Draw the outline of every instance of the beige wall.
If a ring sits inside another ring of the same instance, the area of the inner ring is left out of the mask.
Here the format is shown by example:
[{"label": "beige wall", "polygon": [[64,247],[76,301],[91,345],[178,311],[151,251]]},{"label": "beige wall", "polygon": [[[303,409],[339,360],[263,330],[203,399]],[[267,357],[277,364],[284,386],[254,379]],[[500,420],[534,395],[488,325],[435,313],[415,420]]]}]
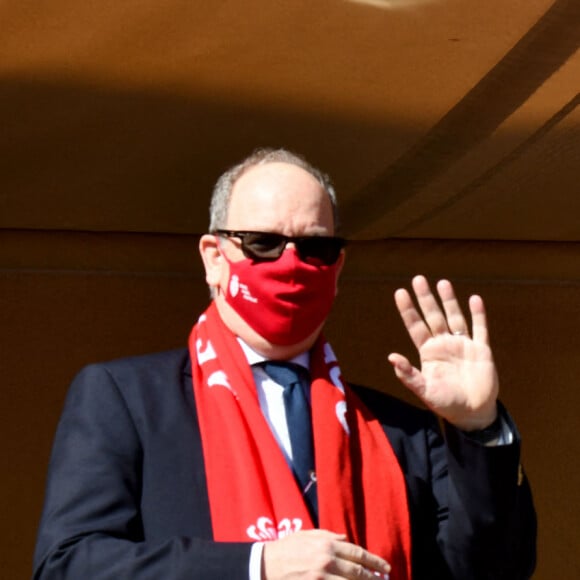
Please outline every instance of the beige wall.
[{"label": "beige wall", "polygon": [[[45,473],[52,437],[69,381],[82,365],[103,359],[184,345],[190,326],[208,301],[194,236],[55,233],[0,231],[0,356],[2,434],[5,461],[1,485],[2,504],[0,542],[0,576],[11,579],[29,577],[35,533],[42,502]],[[531,479],[540,519],[538,580],[576,580],[580,575],[580,557],[577,549],[580,532],[580,505],[575,498],[580,485],[580,440],[576,435],[580,366],[580,248],[578,244],[419,242],[352,243],[339,297],[327,329],[347,378],[409,397],[393,378],[385,357],[391,350],[413,351],[393,308],[392,293],[399,285],[407,285],[411,276],[421,271],[433,278],[444,276],[454,281],[462,297],[479,291],[487,302],[494,346],[502,380],[502,396],[517,421],[524,438],[524,464]]]}]

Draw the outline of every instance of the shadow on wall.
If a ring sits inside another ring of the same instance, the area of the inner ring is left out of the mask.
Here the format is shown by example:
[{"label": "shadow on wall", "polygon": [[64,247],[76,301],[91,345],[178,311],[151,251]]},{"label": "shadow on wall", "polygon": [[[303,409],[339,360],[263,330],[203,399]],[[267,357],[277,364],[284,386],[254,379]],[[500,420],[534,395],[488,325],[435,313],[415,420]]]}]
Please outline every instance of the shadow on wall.
[{"label": "shadow on wall", "polygon": [[417,130],[389,124],[333,116],[324,110],[290,111],[291,102],[264,107],[221,100],[206,96],[186,96],[138,91],[117,91],[98,86],[13,78],[0,81],[0,154],[4,168],[0,176],[0,228],[56,229],[198,233],[206,230],[209,194],[218,175],[258,146],[283,146],[301,153],[332,175],[340,192],[355,191],[415,140]]}]

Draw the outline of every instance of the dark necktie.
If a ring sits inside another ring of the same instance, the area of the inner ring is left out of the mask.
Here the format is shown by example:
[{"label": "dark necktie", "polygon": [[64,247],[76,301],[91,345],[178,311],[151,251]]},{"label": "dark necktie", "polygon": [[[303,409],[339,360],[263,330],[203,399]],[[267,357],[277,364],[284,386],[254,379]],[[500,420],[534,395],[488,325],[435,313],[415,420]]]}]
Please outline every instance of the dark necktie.
[{"label": "dark necktie", "polygon": [[309,388],[309,380],[307,371],[298,365],[283,361],[268,361],[261,364],[267,374],[277,383],[284,387],[283,397],[292,452],[293,472],[303,494],[314,522],[317,526],[317,502],[314,467],[314,458],[310,403],[306,394],[305,389]]}]

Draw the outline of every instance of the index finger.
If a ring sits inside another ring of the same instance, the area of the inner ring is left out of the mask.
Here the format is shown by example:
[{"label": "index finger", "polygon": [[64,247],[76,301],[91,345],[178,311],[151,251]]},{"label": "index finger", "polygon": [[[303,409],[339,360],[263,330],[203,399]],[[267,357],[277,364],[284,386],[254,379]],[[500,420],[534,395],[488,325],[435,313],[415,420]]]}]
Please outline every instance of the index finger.
[{"label": "index finger", "polygon": [[418,350],[431,336],[431,332],[423,319],[417,310],[409,293],[406,289],[400,288],[395,291],[394,297],[396,305],[404,325],[414,345]]},{"label": "index finger", "polygon": [[346,541],[341,541],[337,543],[336,555],[344,559],[361,565],[368,570],[382,574],[389,574],[391,567],[388,561],[377,555],[370,552],[362,547]]}]

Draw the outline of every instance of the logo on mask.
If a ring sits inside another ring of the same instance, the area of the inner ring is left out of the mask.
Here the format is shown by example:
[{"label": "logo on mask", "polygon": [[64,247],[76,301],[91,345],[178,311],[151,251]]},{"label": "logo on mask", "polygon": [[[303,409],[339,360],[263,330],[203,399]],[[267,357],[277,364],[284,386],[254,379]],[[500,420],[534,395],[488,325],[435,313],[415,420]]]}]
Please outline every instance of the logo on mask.
[{"label": "logo on mask", "polygon": [[235,298],[237,296],[239,289],[239,278],[236,274],[231,277],[229,288],[230,295]]},{"label": "logo on mask", "polygon": [[240,283],[239,276],[234,274],[231,278],[229,286],[229,293],[231,298],[235,298],[241,291],[241,297],[245,300],[254,303],[258,302],[257,298],[252,295],[250,290],[246,284]]},{"label": "logo on mask", "polygon": [[294,249],[288,249],[276,260],[256,263],[248,258],[234,262],[228,261],[230,272],[230,278],[225,300],[249,326],[261,336],[274,344],[287,345],[296,344],[305,339],[321,325],[329,314],[336,292],[337,264],[329,265],[313,265],[302,261]]}]

